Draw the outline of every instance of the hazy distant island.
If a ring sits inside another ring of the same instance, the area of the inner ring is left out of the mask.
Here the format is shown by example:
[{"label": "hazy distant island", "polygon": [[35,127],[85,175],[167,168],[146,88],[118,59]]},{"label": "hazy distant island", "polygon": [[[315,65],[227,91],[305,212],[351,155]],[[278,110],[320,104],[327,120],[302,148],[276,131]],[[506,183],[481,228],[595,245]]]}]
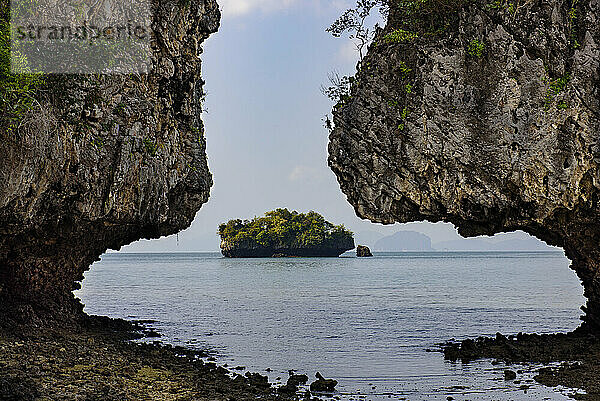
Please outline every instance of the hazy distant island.
[{"label": "hazy distant island", "polygon": [[381,238],[375,244],[374,249],[381,251],[433,251],[432,243],[431,239],[427,235],[413,231],[399,231],[392,235]]},{"label": "hazy distant island", "polygon": [[415,231],[403,230],[387,236],[377,232],[360,232],[356,234],[357,241],[363,244],[370,245],[375,252],[479,252],[506,251],[557,251],[558,249],[550,246],[536,238],[527,236],[523,233],[509,233],[495,237],[458,238],[450,239],[439,242],[433,242],[429,236],[423,233]]},{"label": "hazy distant island", "polygon": [[355,248],[353,233],[341,225],[335,225],[325,220],[323,216],[313,211],[306,213],[300,213],[286,209],[279,209],[265,213],[265,217],[256,217],[251,220],[234,219],[220,225],[218,233],[221,238],[221,251],[224,256],[233,258],[252,257],[337,257],[347,251]]}]

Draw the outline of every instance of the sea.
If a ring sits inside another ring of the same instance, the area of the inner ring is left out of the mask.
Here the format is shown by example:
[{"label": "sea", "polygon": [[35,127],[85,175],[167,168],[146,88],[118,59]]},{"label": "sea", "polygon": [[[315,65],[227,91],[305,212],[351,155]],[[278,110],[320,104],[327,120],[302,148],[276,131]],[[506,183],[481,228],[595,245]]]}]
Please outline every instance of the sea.
[{"label": "sea", "polygon": [[[268,375],[273,384],[286,383],[289,369],[313,378],[316,372],[339,381],[335,397],[343,400],[567,400],[577,389],[543,387],[532,379],[540,365],[530,364],[505,366],[489,359],[467,363],[445,361],[437,345],[448,340],[502,334],[570,332],[579,325],[580,307],[585,303],[582,286],[562,252],[475,252],[375,253],[374,258],[357,258],[348,253],[336,258],[226,259],[218,253],[106,254],[86,273],[82,289],[75,293],[83,301],[86,313],[135,320],[153,320],[151,327],[161,334],[161,342],[209,351],[218,364]],[[519,370],[517,381],[504,381],[504,369]]]}]

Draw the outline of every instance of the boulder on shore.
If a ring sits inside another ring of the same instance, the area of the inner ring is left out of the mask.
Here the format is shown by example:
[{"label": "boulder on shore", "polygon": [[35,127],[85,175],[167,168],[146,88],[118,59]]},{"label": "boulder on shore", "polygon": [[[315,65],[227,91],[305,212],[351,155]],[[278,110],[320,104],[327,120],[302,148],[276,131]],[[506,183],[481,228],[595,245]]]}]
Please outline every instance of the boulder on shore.
[{"label": "boulder on shore", "polygon": [[310,392],[325,392],[329,393],[334,392],[336,387],[338,383],[335,379],[326,379],[317,371],[316,376],[317,380],[310,385]]}]

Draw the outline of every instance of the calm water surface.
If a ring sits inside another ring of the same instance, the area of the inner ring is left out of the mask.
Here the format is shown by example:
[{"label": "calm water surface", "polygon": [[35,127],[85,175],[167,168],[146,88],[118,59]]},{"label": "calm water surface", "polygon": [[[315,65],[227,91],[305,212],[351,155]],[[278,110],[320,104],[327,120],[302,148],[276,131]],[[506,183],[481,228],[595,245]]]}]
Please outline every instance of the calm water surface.
[{"label": "calm water surface", "polygon": [[[548,389],[526,381],[533,373],[520,374],[521,384],[504,382],[503,377],[505,366],[483,361],[466,364],[445,362],[439,352],[425,352],[444,340],[502,333],[534,332],[545,333],[571,331],[579,325],[580,308],[584,301],[582,288],[563,253],[552,253],[418,253],[380,254],[368,259],[349,257],[318,259],[226,259],[216,254],[106,254],[86,275],[82,290],[75,293],[86,305],[85,312],[129,319],[150,319],[158,321],[154,326],[167,342],[216,351],[219,362],[263,372],[271,367],[270,378],[286,380],[288,369],[295,369],[312,377],[316,371],[340,381],[338,388],[342,399],[371,399],[445,400],[450,394],[457,400],[564,400],[570,389]],[[512,369],[532,370],[535,366],[513,366]],[[531,386],[527,391],[520,388],[524,384]]]}]

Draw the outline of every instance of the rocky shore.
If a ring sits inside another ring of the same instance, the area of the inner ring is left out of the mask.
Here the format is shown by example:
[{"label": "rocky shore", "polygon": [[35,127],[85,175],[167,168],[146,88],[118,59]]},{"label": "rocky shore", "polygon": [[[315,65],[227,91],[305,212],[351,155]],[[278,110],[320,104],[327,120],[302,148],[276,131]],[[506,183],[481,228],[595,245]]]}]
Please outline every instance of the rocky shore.
[{"label": "rocky shore", "polygon": [[[512,336],[505,336],[499,333],[494,338],[482,337],[475,339],[467,339],[460,342],[450,341],[441,345],[445,357],[448,361],[467,363],[479,359],[493,359],[493,364],[504,363],[509,365],[518,363],[522,364],[539,363],[549,364],[559,362],[559,366],[538,368],[534,380],[548,387],[562,386],[569,388],[585,390],[585,394],[575,394],[574,398],[584,400],[600,400],[600,339],[586,330],[579,329],[567,334],[520,334]],[[506,380],[519,380],[522,370],[507,370],[505,374]]]},{"label": "rocky shore", "polygon": [[127,341],[141,336],[142,327],[120,320],[91,316],[79,330],[46,330],[40,329],[12,330],[0,329],[0,400],[32,400],[209,400],[284,400],[296,398],[296,391],[280,392],[268,383],[267,377],[254,373],[238,374],[201,359],[207,354],[177,347],[139,343]]},{"label": "rocky shore", "polygon": [[[316,399],[310,392],[298,391],[298,385],[308,384],[308,376],[291,373],[286,385],[273,387],[265,376],[217,366],[205,352],[155,343],[151,344],[129,341],[154,334],[141,325],[103,317],[88,317],[79,329],[0,329],[0,400],[74,400],[78,399],[127,400],[155,399],[160,400],[267,400]],[[582,389],[587,394],[578,394],[574,398],[585,400],[600,400],[600,340],[582,329],[572,333],[547,335],[523,334],[508,336],[498,334],[494,337],[451,341],[441,345],[445,359],[455,363],[467,363],[479,359],[493,359],[493,364],[506,363],[505,379],[517,383],[525,377],[528,364],[563,362],[553,367],[533,368],[536,382],[549,387],[561,386]],[[334,391],[336,382],[318,376],[309,388],[318,395],[322,391]]]}]

